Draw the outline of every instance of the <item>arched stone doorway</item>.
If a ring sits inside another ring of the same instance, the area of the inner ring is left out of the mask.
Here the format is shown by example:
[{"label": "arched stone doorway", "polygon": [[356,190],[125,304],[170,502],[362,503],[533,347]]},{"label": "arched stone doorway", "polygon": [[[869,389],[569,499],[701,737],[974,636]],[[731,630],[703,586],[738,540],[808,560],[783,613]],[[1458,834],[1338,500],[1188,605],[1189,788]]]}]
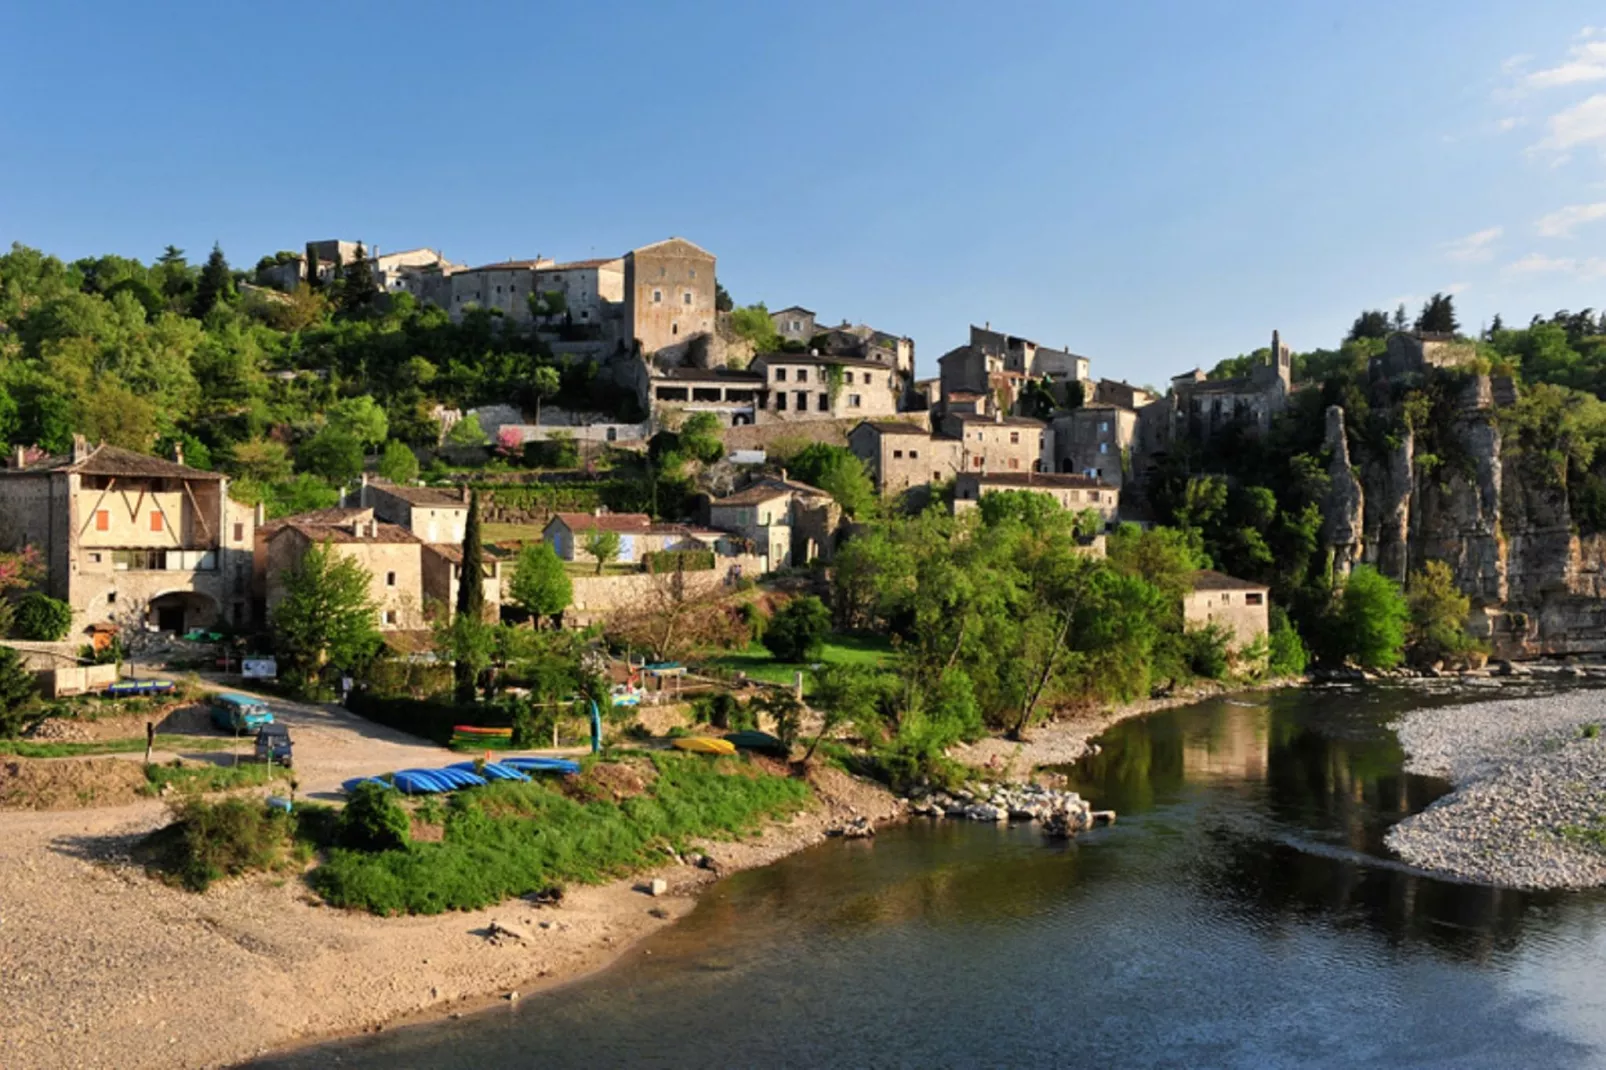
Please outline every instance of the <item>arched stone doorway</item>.
[{"label": "arched stone doorway", "polygon": [[192,629],[214,625],[218,620],[218,605],[209,595],[193,591],[173,591],[153,597],[147,607],[146,622],[161,631],[181,634]]}]

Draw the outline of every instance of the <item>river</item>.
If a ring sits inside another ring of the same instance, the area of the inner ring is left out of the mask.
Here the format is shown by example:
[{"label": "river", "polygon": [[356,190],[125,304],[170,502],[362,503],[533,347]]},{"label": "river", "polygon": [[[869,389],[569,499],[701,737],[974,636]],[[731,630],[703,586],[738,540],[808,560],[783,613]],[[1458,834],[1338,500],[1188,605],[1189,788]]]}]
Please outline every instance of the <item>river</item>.
[{"label": "river", "polygon": [[1030,829],[920,820],[863,842],[834,841],[719,883],[686,920],[659,933],[596,977],[488,1013],[326,1045],[251,1064],[276,1070],[321,1068],[846,1067],[1605,1067],[1606,1060],[1606,894],[1531,894],[1431,879],[1394,861],[1380,841],[1386,827],[1448,791],[1446,783],[1401,772],[1403,756],[1387,724],[1396,713],[1432,699],[1402,687],[1241,695],[1125,721],[1103,737],[1103,752],[1070,771],[1076,787],[1099,807],[1119,810],[1119,823],[1059,845]]}]

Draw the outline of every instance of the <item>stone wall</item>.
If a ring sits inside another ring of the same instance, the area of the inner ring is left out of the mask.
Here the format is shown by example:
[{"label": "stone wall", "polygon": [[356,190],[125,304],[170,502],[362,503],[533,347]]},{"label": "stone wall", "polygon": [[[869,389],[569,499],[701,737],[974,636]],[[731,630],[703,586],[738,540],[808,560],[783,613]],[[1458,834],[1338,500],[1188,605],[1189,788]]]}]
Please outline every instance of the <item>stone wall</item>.
[{"label": "stone wall", "polygon": [[[651,599],[659,594],[665,581],[663,577],[642,572],[628,575],[572,576],[573,596],[571,608],[565,615],[565,623],[578,626],[604,621],[623,610],[638,609],[650,604]],[[697,597],[722,588],[733,589],[737,578],[755,579],[764,572],[764,559],[753,555],[717,559],[715,570],[684,572],[686,597]]]}]

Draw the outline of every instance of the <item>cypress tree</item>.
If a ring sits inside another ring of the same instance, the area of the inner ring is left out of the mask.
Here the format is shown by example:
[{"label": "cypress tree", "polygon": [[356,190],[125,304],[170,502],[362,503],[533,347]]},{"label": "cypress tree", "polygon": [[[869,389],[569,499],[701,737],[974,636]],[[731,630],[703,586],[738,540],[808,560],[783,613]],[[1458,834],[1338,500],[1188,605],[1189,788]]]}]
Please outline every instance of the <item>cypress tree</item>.
[{"label": "cypress tree", "polygon": [[355,309],[366,305],[371,302],[374,294],[374,283],[372,271],[364,246],[359,242],[353,263],[345,272],[343,297],[345,306],[349,309]]},{"label": "cypress tree", "polygon": [[315,290],[321,288],[322,282],[318,274],[318,260],[313,243],[308,242],[305,250],[306,280],[308,287]]},{"label": "cypress tree", "polygon": [[[483,552],[478,496],[477,491],[471,491],[463,544],[459,588],[456,607],[457,616],[476,622],[483,621],[485,604],[482,566]],[[467,703],[473,701],[477,681],[474,666],[460,659],[453,667],[457,701]]]}]

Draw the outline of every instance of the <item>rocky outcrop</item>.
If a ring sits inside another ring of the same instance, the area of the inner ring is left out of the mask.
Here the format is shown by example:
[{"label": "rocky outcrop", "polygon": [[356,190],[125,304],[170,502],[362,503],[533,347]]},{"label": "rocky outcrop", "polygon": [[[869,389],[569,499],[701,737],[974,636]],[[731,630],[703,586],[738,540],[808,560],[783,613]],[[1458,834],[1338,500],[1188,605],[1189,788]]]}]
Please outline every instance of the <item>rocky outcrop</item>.
[{"label": "rocky outcrop", "polygon": [[1565,488],[1548,458],[1507,451],[1500,428],[1499,410],[1518,403],[1517,388],[1510,379],[1430,367],[1413,373],[1445,387],[1457,387],[1450,413],[1437,428],[1437,452],[1429,458],[1399,412],[1390,413],[1398,430],[1382,448],[1361,449],[1346,433],[1343,410],[1335,406],[1327,410],[1327,438],[1332,484],[1324,509],[1323,537],[1339,575],[1361,560],[1400,581],[1432,559],[1449,563],[1462,590],[1473,599],[1472,629],[1502,658],[1606,652],[1606,536],[1579,537],[1569,510]]},{"label": "rocky outcrop", "polygon": [[1336,405],[1327,407],[1325,448],[1331,457],[1329,464],[1330,488],[1324,505],[1323,541],[1332,553],[1335,575],[1347,575],[1360,558],[1364,542],[1363,527],[1364,492],[1351,464],[1342,408]]}]

